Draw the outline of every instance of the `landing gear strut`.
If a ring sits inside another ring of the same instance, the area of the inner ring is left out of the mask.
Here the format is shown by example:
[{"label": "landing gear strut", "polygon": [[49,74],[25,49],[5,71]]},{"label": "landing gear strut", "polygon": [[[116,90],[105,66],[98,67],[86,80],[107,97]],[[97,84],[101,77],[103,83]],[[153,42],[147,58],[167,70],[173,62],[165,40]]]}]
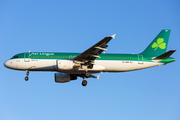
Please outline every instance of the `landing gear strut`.
[{"label": "landing gear strut", "polygon": [[26,69],[26,75],[28,76],[25,77],[25,81],[28,81],[29,77],[28,79],[29,73],[28,69],[27,71]]}]

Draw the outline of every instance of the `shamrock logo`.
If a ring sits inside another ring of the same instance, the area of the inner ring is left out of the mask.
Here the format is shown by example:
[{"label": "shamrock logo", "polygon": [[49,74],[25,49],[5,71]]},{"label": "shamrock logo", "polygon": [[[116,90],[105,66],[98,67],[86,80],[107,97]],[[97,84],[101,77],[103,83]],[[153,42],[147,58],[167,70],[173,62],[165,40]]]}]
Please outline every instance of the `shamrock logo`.
[{"label": "shamrock logo", "polygon": [[166,47],[166,43],[165,43],[163,38],[159,38],[157,39],[157,43],[155,42],[153,43],[152,48],[155,48],[154,51],[159,47],[161,49],[165,49]]}]

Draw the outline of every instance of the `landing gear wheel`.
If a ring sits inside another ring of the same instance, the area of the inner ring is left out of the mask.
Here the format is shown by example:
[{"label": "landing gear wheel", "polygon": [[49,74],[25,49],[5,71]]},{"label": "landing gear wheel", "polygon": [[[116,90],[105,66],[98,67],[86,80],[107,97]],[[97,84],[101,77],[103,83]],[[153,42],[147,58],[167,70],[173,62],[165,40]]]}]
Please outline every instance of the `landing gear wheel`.
[{"label": "landing gear wheel", "polygon": [[86,86],[87,85],[87,81],[85,80],[82,81],[82,86]]},{"label": "landing gear wheel", "polygon": [[85,75],[88,79],[90,77],[90,73],[86,72],[88,73],[85,73]]},{"label": "landing gear wheel", "polygon": [[27,77],[25,77],[25,79],[27,82],[29,78]]},{"label": "landing gear wheel", "polygon": [[28,76],[25,77],[25,81],[28,81],[29,77],[28,79],[29,74],[29,70],[26,70],[26,75]]}]

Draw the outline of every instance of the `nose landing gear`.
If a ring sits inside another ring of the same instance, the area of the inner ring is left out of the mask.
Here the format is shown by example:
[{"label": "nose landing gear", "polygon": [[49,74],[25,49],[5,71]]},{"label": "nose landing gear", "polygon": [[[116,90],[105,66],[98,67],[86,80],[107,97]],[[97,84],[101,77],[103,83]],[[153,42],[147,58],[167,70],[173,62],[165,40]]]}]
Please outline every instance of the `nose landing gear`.
[{"label": "nose landing gear", "polygon": [[25,77],[25,81],[28,81],[29,77],[28,79],[29,73],[28,69],[27,71],[26,69],[26,75],[28,76]]}]

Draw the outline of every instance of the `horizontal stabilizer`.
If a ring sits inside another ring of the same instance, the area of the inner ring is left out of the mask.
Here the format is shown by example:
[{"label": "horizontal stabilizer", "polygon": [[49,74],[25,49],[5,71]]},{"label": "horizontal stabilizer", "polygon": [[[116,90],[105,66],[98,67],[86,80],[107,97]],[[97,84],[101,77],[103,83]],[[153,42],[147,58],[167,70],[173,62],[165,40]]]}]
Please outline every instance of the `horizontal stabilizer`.
[{"label": "horizontal stabilizer", "polygon": [[157,57],[153,58],[153,60],[166,59],[172,55],[176,50],[171,50]]}]

